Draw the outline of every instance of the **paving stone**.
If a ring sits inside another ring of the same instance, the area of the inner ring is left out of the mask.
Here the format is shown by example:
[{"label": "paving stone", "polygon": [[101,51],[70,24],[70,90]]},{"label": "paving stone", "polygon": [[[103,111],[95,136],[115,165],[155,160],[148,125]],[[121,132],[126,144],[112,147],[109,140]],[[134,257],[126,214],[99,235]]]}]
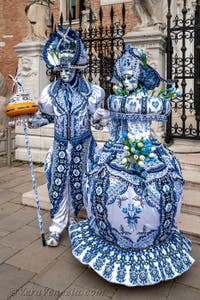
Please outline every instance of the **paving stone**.
[{"label": "paving stone", "polygon": [[19,172],[23,171],[23,173],[25,169],[28,169],[27,166],[17,167],[11,166],[13,167],[9,167],[5,166],[7,167],[1,167],[0,180],[2,180],[10,176],[12,176],[12,178],[16,177],[12,175],[14,174],[19,174]]},{"label": "paving stone", "polygon": [[193,243],[191,252],[191,256],[195,259],[195,263],[194,266],[197,266],[197,264],[200,268],[200,245],[198,244]]},{"label": "paving stone", "polygon": [[167,300],[190,300],[188,299],[195,300],[199,300],[200,298],[200,291],[199,289],[195,289],[191,287],[182,285],[183,284],[174,283],[169,293]]},{"label": "paving stone", "polygon": [[3,237],[9,234],[10,232],[3,229],[0,229],[0,237]]},{"label": "paving stone", "polygon": [[7,260],[9,258],[17,252],[17,249],[12,248],[4,245],[0,244],[0,264]]},{"label": "paving stone", "polygon": [[0,299],[4,300],[6,299],[14,293],[21,287],[26,283],[33,277],[34,273],[11,266],[7,264],[1,264],[0,267]]},{"label": "paving stone", "polygon": [[[170,290],[173,284],[173,281],[169,281],[167,282],[162,282],[158,284],[152,286],[136,287],[130,287],[120,286],[118,290],[112,299],[115,300],[119,300],[123,299],[130,300],[134,299],[141,300],[166,300]],[[172,299],[175,300],[176,298]]]},{"label": "paving stone", "polygon": [[12,232],[36,219],[37,215],[36,214],[36,210],[32,208],[26,207],[22,207],[21,209],[0,221],[0,228],[1,230],[4,229],[8,231]]},{"label": "paving stone", "polygon": [[22,207],[18,204],[7,202],[5,203],[0,205],[0,220],[4,219],[3,218],[8,216],[21,209]]},{"label": "paving stone", "polygon": [[87,288],[82,287],[73,285],[71,286],[63,292],[62,296],[57,299],[62,300],[67,299],[76,300],[78,299],[83,300],[107,300],[112,299],[104,295],[104,291],[102,290]]},{"label": "paving stone", "polygon": [[60,292],[59,291],[55,291],[49,288],[42,287],[32,283],[27,283],[27,284],[20,288],[15,295],[9,298],[9,300],[56,300],[60,296]]},{"label": "paving stone", "polygon": [[40,272],[51,263],[67,249],[61,246],[57,247],[47,247],[49,246],[43,247],[42,244],[41,239],[39,239],[28,246],[8,260],[6,262],[17,267],[20,267],[24,269],[28,270],[32,272],[38,273]]},{"label": "paving stone", "polygon": [[114,284],[112,284],[106,281],[96,273],[90,268],[86,268],[88,269],[78,278],[74,282],[75,285],[83,288],[94,289],[96,289],[100,291],[104,291],[104,296],[111,297],[114,295],[118,286]]},{"label": "paving stone", "polygon": [[27,182],[31,181],[31,176],[27,174],[26,176],[22,176],[18,174],[17,173],[15,178],[13,178],[12,174],[9,179],[8,177],[4,179],[5,181],[0,184],[2,185],[0,185],[2,189],[10,189],[15,187],[21,185],[21,183]]},{"label": "paving stone", "polygon": [[[15,170],[15,168],[12,169],[12,173],[2,176],[2,173],[0,176],[0,187],[3,188],[10,188],[20,184],[20,179],[22,183],[23,182],[30,182],[32,181],[31,176],[31,172],[29,166],[27,169]],[[45,174],[40,172],[35,172],[35,176],[37,180],[41,180],[45,182],[46,178]]]},{"label": "paving stone", "polygon": [[18,204],[22,205],[22,194],[17,194],[18,196],[17,197],[12,199],[12,200],[9,202]]},{"label": "paving stone", "polygon": [[19,193],[23,193],[22,194],[29,191],[33,189],[32,183],[30,182],[26,182],[28,183],[24,183],[17,186],[13,188],[12,187],[12,191]]},{"label": "paving stone", "polygon": [[[87,269],[87,266],[86,266],[82,264],[73,256],[72,252],[71,245],[69,245],[69,249],[68,247],[65,252],[60,256],[59,260],[63,260],[63,262],[67,262],[71,264],[75,264],[76,265],[81,266],[85,269]],[[68,239],[69,241],[69,238]]]},{"label": "paving stone", "polygon": [[192,267],[192,268],[174,280],[178,283],[184,284],[191,287],[199,289],[200,287],[200,269],[199,265],[197,268],[194,264]]},{"label": "paving stone", "polygon": [[[53,264],[44,270],[39,274],[35,276],[32,280],[32,282],[36,283],[42,286],[47,287],[53,288],[55,290],[63,291],[72,284],[77,277],[78,277],[84,272],[85,268],[84,266],[80,264],[78,265],[73,263],[69,263],[66,258],[66,253],[65,253],[59,257]],[[66,248],[64,248],[65,250],[66,252]]]},{"label": "paving stone", "polygon": [[31,243],[37,239],[40,238],[39,226],[38,224],[38,228],[27,226],[23,226],[23,228],[21,228],[12,233],[9,234],[5,237],[1,239],[1,244],[13,248],[17,250],[20,250],[26,247]]},{"label": "paving stone", "polygon": [[7,190],[0,189],[0,204],[6,203],[17,197],[19,194],[15,192]]},{"label": "paving stone", "polygon": [[[43,226],[44,226],[44,230],[46,233],[49,229],[50,223],[51,225],[50,213],[43,210],[41,210],[42,214]],[[34,219],[36,220],[30,222],[28,225],[29,226],[33,227],[38,228],[39,224],[38,226],[38,219]]]}]

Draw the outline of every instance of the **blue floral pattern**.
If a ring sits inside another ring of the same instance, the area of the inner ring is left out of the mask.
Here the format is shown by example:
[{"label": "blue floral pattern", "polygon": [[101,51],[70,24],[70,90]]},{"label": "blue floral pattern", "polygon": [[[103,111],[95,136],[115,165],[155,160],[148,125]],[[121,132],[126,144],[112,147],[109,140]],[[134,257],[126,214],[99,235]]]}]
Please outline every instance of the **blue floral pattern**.
[{"label": "blue floral pattern", "polygon": [[135,230],[138,223],[138,219],[141,218],[138,216],[141,212],[142,211],[140,207],[135,207],[134,204],[128,204],[128,207],[123,207],[122,210],[123,214],[127,215],[123,218],[127,221],[128,225],[129,228],[134,231]]},{"label": "blue floral pattern", "polygon": [[172,236],[165,243],[161,243],[155,246],[150,246],[145,248],[135,249],[134,248],[130,251],[117,247],[113,244],[107,243],[105,239],[101,239],[91,230],[87,220],[86,221],[82,221],[78,224],[70,226],[70,237],[72,244],[73,255],[84,264],[89,264],[91,268],[108,281],[129,286],[139,286],[156,284],[164,280],[173,279],[189,269],[191,265],[194,261],[188,253],[191,249],[191,242],[183,235],[176,231],[174,231]]}]

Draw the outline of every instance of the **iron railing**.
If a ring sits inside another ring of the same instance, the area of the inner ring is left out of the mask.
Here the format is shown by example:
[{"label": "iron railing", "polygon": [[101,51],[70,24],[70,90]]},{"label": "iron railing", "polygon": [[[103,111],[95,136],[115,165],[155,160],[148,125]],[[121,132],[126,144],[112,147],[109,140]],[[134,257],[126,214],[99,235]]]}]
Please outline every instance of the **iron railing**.
[{"label": "iron railing", "polygon": [[169,143],[173,138],[194,139],[200,139],[200,132],[199,128],[200,116],[200,0],[196,0],[195,12],[191,14],[187,6],[187,1],[183,0],[181,15],[176,15],[172,22],[171,0],[168,0],[167,27],[167,45],[166,49],[167,55],[167,78],[175,80],[179,83],[183,96],[172,99],[172,112],[169,118],[167,125],[166,142]]}]

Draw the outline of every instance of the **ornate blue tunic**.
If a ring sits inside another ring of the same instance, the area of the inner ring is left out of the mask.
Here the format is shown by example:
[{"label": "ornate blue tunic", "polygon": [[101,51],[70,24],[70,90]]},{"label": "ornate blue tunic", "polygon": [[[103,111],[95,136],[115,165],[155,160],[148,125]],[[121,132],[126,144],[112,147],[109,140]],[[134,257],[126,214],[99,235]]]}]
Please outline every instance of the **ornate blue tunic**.
[{"label": "ornate blue tunic", "polygon": [[[130,286],[149,285],[173,278],[188,270],[194,260],[188,255],[192,245],[189,240],[179,232],[176,224],[180,211],[183,188],[183,180],[179,165],[173,153],[151,135],[151,120],[165,121],[171,109],[171,105],[169,100],[154,98],[140,90],[137,94],[122,97],[110,96],[107,101],[107,106],[111,116],[110,128],[111,138],[95,156],[92,167],[86,180],[88,200],[84,202],[87,210],[88,219],[70,227],[70,234],[72,242],[73,253],[83,264],[88,264],[101,276],[109,281]],[[146,134],[155,148],[157,160],[149,162],[145,168],[138,167],[134,164],[128,169],[122,165],[122,159],[124,155],[124,143],[123,132],[128,132],[135,136],[142,133]]]},{"label": "ornate blue tunic", "polygon": [[48,181],[48,188],[50,200],[52,205],[51,214],[54,224],[51,226],[50,231],[56,231],[60,233],[66,225],[68,215],[73,216],[77,214],[83,205],[82,178],[86,170],[87,163],[93,155],[96,144],[92,136],[91,129],[91,121],[97,108],[102,106],[104,97],[104,91],[100,87],[91,84],[76,76],[74,82],[69,84],[59,80],[49,85],[43,91],[39,103],[40,109],[42,113],[46,114],[54,119],[54,142],[53,147],[48,153],[45,165],[45,169]]}]

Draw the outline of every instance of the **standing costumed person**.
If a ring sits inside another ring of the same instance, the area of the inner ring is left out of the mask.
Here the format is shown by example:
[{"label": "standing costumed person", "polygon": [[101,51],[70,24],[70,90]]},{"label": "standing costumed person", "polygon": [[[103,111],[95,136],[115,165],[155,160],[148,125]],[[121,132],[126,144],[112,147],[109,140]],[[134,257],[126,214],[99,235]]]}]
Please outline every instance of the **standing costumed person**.
[{"label": "standing costumed person", "polygon": [[90,83],[78,76],[77,71],[83,69],[87,66],[88,58],[81,39],[75,31],[69,28],[58,26],[57,32],[54,32],[44,47],[43,53],[43,57],[47,65],[60,71],[61,78],[45,87],[38,102],[41,112],[31,123],[31,128],[36,128],[40,126],[45,125],[53,121],[55,126],[54,133],[54,141],[53,148],[48,152],[45,164],[45,170],[48,182],[48,187],[49,195],[52,207],[51,212],[52,223],[49,229],[50,233],[47,242],[48,246],[58,246],[61,232],[66,228],[67,224],[75,222],[74,218],[83,206],[82,180],[86,167],[94,153],[96,143],[91,132],[91,122],[96,128],[101,129],[105,119],[101,119],[104,110],[102,109],[104,97],[104,90],[98,86]]},{"label": "standing costumed person", "polygon": [[154,90],[160,83],[162,79],[156,71],[147,64],[145,53],[134,49],[131,45],[127,45],[124,53],[117,61],[114,68],[113,82],[120,86],[114,86],[114,95],[109,96],[107,100],[107,107],[110,112],[111,121],[109,125],[110,129],[111,139],[107,141],[101,151],[96,153],[94,157],[93,167],[88,172],[87,199],[85,206],[88,215],[88,219],[70,226],[69,230],[72,243],[72,251],[75,257],[84,264],[88,264],[101,276],[108,281],[129,286],[137,286],[152,285],[162,281],[172,279],[188,270],[195,260],[190,256],[191,242],[177,229],[177,223],[180,212],[183,188],[183,179],[179,165],[172,151],[163,146],[151,133],[151,121],[166,121],[171,109],[170,99],[176,95],[174,87],[162,89],[158,93]]}]

